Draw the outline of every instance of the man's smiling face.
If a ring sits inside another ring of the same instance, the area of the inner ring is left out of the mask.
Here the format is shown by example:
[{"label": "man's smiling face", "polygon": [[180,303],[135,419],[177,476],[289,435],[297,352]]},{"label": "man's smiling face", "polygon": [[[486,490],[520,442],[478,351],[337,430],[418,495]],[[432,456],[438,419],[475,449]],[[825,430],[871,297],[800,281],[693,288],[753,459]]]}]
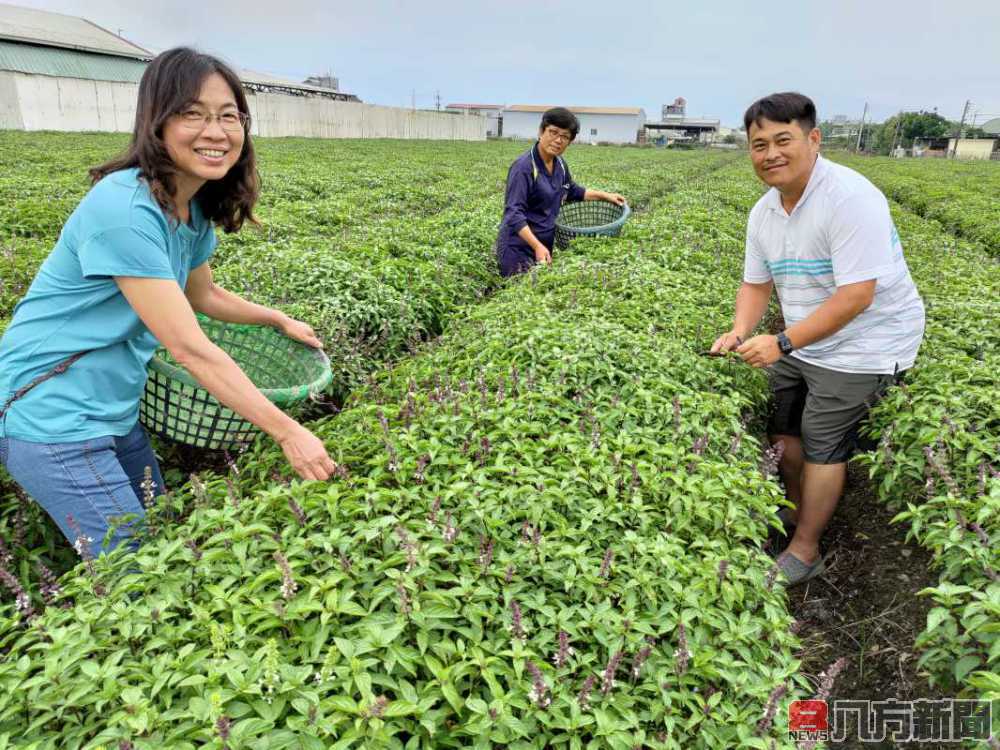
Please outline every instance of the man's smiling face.
[{"label": "man's smiling face", "polygon": [[804,131],[796,120],[790,123],[776,122],[764,118],[750,124],[748,135],[750,154],[755,171],[759,178],[767,184],[781,191],[796,188],[804,189],[819,150],[821,136],[819,130]]}]

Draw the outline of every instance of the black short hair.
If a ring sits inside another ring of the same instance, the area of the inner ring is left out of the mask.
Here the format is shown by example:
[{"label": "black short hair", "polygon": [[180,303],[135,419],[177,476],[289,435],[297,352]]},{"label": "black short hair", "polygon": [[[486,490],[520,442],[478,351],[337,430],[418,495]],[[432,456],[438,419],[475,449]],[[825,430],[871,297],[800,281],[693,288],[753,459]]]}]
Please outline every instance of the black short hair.
[{"label": "black short hair", "polygon": [[775,122],[790,123],[796,120],[804,132],[809,132],[816,127],[817,115],[815,104],[809,97],[796,92],[782,92],[772,94],[755,101],[746,111],[744,115],[744,123],[745,129],[748,134],[751,123],[760,126],[762,118]]},{"label": "black short hair", "polygon": [[580,124],[577,118],[572,112],[565,108],[561,107],[554,107],[544,112],[539,129],[543,131],[550,125],[566,130],[570,131],[572,141],[578,135],[580,128]]}]

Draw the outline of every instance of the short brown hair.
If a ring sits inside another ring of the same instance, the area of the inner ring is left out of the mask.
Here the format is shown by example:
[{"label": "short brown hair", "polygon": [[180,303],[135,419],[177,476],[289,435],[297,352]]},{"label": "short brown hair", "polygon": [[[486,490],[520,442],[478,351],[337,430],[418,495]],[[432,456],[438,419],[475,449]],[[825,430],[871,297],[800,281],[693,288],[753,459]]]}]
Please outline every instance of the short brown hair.
[{"label": "short brown hair", "polygon": [[178,47],[163,52],[149,63],[140,81],[135,123],[130,145],[124,154],[89,171],[92,181],[96,182],[112,172],[136,167],[160,206],[167,214],[177,218],[173,200],[176,193],[175,176],[177,170],[162,139],[163,127],[167,120],[197,99],[205,79],[214,73],[220,74],[231,88],[239,110],[247,116],[243,147],[238,161],[221,180],[206,181],[195,197],[204,215],[227,233],[238,231],[246,220],[256,223],[252,211],[259,195],[260,181],[250,134],[249,107],[240,79],[232,69],[219,59],[186,47]]},{"label": "short brown hair", "polygon": [[815,105],[811,99],[797,92],[781,92],[764,97],[753,103],[746,111],[744,115],[744,124],[747,134],[752,123],[760,126],[763,119],[784,123],[798,122],[803,131],[808,132],[816,127],[817,114]]}]

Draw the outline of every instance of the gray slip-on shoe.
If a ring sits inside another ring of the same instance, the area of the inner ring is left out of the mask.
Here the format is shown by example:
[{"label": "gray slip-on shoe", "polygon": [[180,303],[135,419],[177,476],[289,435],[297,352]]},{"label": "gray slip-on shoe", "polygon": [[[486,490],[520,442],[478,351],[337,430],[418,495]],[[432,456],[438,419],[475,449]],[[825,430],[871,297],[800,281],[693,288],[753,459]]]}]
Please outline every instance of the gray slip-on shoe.
[{"label": "gray slip-on shoe", "polygon": [[807,564],[786,550],[777,558],[776,562],[779,569],[784,575],[784,583],[788,586],[795,586],[806,582],[824,573],[825,569],[825,560],[821,555],[813,564]]}]

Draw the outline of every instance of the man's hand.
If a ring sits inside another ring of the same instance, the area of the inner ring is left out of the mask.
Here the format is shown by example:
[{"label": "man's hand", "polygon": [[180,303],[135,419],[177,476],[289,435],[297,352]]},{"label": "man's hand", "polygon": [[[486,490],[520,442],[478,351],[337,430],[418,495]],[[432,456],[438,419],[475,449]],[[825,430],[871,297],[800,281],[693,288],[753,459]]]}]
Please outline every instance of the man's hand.
[{"label": "man's hand", "polygon": [[776,336],[772,335],[760,335],[749,339],[735,350],[748,365],[760,368],[770,366],[779,360],[782,355]]},{"label": "man's hand", "polygon": [[536,262],[545,263],[551,265],[552,261],[551,252],[541,244],[540,246],[534,249],[534,251]]},{"label": "man's hand", "polygon": [[711,353],[722,353],[730,351],[743,343],[742,337],[732,330],[718,337],[710,349]]},{"label": "man's hand", "polygon": [[298,341],[315,348],[322,348],[323,345],[316,335],[314,329],[306,323],[293,319],[287,316],[283,316],[280,320],[276,327],[283,334],[294,340]]}]

